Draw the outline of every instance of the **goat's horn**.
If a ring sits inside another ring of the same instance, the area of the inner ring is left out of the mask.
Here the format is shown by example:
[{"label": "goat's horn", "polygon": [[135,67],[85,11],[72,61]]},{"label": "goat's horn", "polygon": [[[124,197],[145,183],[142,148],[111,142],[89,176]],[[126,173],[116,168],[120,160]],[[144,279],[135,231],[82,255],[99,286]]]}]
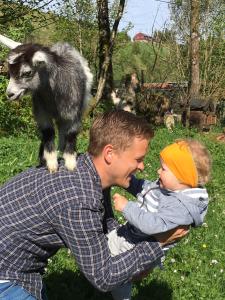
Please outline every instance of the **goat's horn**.
[{"label": "goat's horn", "polygon": [[0,34],[0,42],[6,46],[11,49],[13,49],[22,44],[17,42],[16,42]]}]

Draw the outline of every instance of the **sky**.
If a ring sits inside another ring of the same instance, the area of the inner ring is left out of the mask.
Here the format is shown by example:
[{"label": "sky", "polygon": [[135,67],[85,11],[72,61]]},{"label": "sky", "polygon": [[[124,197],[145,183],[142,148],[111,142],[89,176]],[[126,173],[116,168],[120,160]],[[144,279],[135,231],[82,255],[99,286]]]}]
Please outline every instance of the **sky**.
[{"label": "sky", "polygon": [[136,33],[141,32],[152,36],[152,31],[156,30],[163,29],[165,23],[169,23],[169,16],[168,1],[162,2],[164,1],[150,0],[127,0],[127,5],[124,12],[123,16],[120,22],[119,29],[121,30],[128,25],[129,21],[134,25],[134,28],[127,33],[133,38]]}]

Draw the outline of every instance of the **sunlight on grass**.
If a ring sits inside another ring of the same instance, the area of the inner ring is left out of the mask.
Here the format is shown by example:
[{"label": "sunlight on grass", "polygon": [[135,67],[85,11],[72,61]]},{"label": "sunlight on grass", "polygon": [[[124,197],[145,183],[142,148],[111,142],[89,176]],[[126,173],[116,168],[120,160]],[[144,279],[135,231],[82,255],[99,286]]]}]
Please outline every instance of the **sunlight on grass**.
[{"label": "sunlight on grass", "polygon": [[[210,197],[209,210],[202,228],[193,229],[188,236],[184,239],[173,249],[168,254],[165,261],[163,270],[156,269],[140,282],[134,284],[133,293],[133,299],[138,300],[192,300],[190,299],[225,300],[225,276],[224,271],[225,267],[225,239],[224,235],[225,221],[225,186],[224,181],[225,159],[225,144],[219,143],[215,140],[215,133],[204,134],[199,133],[195,130],[189,130],[178,128],[170,134],[166,129],[160,128],[156,132],[145,161],[145,169],[143,173],[139,175],[149,179],[156,179],[156,171],[159,165],[159,151],[166,145],[178,138],[186,137],[197,138],[206,144],[213,157],[212,181],[207,185]],[[88,299],[97,300],[103,300],[112,299],[109,293],[103,294],[94,289],[83,276],[78,269],[74,260],[66,249],[60,251],[50,260],[46,271],[45,280],[47,284],[49,300],[84,300]],[[39,141],[25,136],[19,137],[5,137],[0,139],[0,156],[1,160],[0,169],[0,183],[2,184],[11,177],[31,166],[37,165],[38,161],[38,155]],[[78,152],[82,152],[86,151],[88,142],[87,134],[86,132],[78,137]],[[118,214],[115,215],[123,222],[122,217]],[[118,188],[115,188],[111,191],[114,193]]]}]

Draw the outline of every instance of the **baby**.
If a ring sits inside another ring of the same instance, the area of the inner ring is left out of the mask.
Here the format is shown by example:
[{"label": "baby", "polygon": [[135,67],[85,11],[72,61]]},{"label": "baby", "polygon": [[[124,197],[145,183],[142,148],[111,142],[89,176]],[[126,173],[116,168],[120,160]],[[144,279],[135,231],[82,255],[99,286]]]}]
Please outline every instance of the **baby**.
[{"label": "baby", "polygon": [[[211,158],[206,148],[199,142],[195,140],[179,140],[174,143],[164,148],[160,153],[160,157],[161,167],[158,171],[159,179],[153,182],[137,178],[132,176],[129,187],[127,191],[137,197],[137,201],[129,201],[124,197],[118,194],[113,195],[114,206],[116,210],[121,212],[128,222],[108,234],[108,242],[112,257],[133,248],[135,244],[143,240],[151,239],[152,235],[170,230],[180,225],[190,225],[196,227],[201,225],[206,214],[208,205],[208,195],[206,190],[203,186],[208,182],[211,166]],[[127,296],[121,296],[126,285],[114,290],[115,294],[119,292],[120,295],[115,295],[113,299],[131,299]],[[152,267],[160,264],[160,261],[156,261]],[[164,248],[165,252],[169,248]]]}]

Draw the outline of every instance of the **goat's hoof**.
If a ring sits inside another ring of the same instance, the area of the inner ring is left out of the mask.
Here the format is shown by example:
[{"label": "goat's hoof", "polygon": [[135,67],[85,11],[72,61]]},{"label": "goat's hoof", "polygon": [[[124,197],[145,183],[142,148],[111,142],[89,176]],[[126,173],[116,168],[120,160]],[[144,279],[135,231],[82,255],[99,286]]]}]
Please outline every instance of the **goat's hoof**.
[{"label": "goat's hoof", "polygon": [[50,173],[54,173],[57,172],[58,168],[57,153],[56,151],[49,152],[45,150],[44,153],[44,158],[46,162],[46,165]]},{"label": "goat's hoof", "polygon": [[76,168],[77,163],[76,160],[76,154],[73,154],[65,153],[64,152],[63,157],[65,161],[65,167],[70,171],[74,171]]},{"label": "goat's hoof", "polygon": [[55,161],[48,161],[47,163],[47,167],[50,173],[54,173],[57,172],[58,168],[58,164],[57,160]]}]

